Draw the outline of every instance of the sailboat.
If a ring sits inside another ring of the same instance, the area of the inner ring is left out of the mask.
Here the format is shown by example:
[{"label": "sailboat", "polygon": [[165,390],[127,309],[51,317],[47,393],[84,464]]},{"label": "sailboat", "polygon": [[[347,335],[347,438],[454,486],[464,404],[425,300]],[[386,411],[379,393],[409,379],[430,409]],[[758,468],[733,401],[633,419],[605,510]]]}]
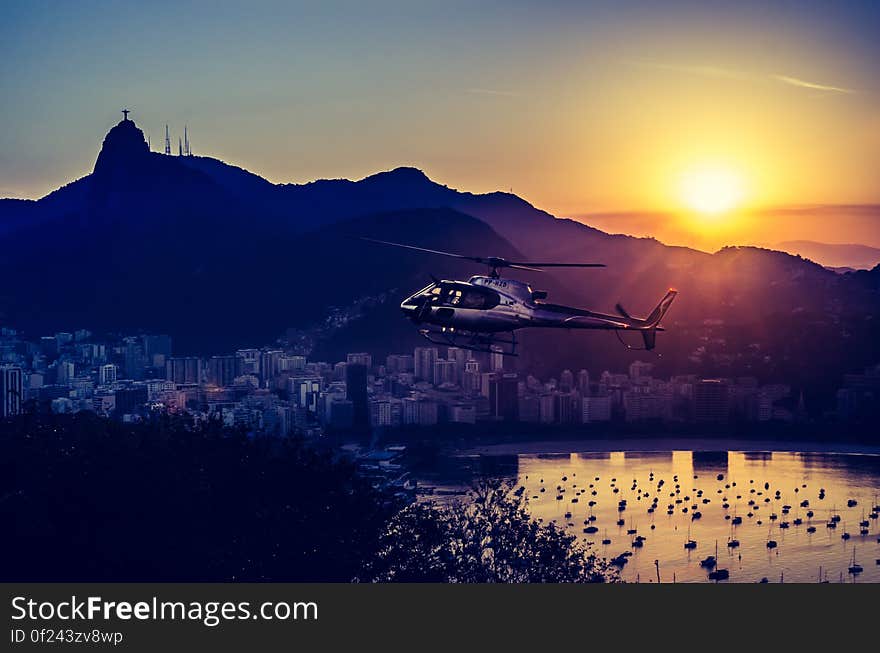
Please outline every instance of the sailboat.
[{"label": "sailboat", "polygon": [[854,546],[853,551],[852,565],[848,568],[848,572],[854,576],[863,572],[863,567],[856,563],[855,554],[855,548]]},{"label": "sailboat", "polygon": [[688,533],[687,540],[684,545],[684,548],[690,550],[697,548],[697,542],[691,538],[690,533],[691,531],[689,523],[688,528]]},{"label": "sailboat", "polygon": [[637,533],[637,529],[633,526],[633,519],[631,515],[630,523],[630,527],[627,531],[627,535],[633,535]]},{"label": "sailboat", "polygon": [[717,561],[717,539],[715,545],[715,555],[710,555],[708,556],[700,562],[700,566],[705,568],[712,569],[716,567]]},{"label": "sailboat", "polygon": [[739,540],[734,537],[734,529],[732,524],[731,526],[730,535],[728,539],[728,543],[727,544],[728,548],[736,548],[740,546]]},{"label": "sailboat", "polygon": [[[729,578],[729,572],[727,569],[717,568],[717,567],[708,574],[708,579],[717,581],[720,580],[725,580]],[[718,543],[716,539],[715,546],[715,560],[717,564],[718,547]]]}]

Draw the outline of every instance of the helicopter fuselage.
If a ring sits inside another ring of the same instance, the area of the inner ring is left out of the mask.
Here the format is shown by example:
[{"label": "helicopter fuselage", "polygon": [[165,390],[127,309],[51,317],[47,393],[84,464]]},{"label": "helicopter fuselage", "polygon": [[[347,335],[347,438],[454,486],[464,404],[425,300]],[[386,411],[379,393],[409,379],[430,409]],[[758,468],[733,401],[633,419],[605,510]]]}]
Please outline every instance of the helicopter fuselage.
[{"label": "helicopter fuselage", "polygon": [[529,327],[580,329],[640,329],[642,320],[594,312],[583,309],[552,304],[541,301],[547,294],[534,291],[529,284],[514,279],[485,276],[473,276],[467,281],[437,281],[407,298],[401,304],[402,311],[415,322],[479,333],[507,332]]}]

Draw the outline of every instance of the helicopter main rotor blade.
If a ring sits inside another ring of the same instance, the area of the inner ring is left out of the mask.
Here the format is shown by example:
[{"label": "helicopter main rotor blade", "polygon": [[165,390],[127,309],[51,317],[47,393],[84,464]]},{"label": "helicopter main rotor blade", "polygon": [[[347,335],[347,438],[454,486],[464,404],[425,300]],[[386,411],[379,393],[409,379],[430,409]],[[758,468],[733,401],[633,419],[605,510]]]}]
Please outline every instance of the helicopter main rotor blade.
[{"label": "helicopter main rotor blade", "polygon": [[504,265],[504,267],[515,269],[531,271],[539,272],[543,272],[543,270],[539,268],[529,266],[520,264],[509,263]]},{"label": "helicopter main rotor blade", "polygon": [[532,262],[521,263],[517,262],[509,264],[511,267],[518,266],[533,266],[538,268],[551,267],[561,267],[584,268],[603,268],[607,265],[599,263],[564,263]]},{"label": "helicopter main rotor blade", "polygon": [[364,237],[360,237],[360,239],[365,241],[419,251],[451,257],[470,260],[480,263],[485,261],[481,258],[462,255],[448,252],[399,243]]},{"label": "helicopter main rotor blade", "polygon": [[540,268],[551,267],[560,268],[564,267],[577,268],[596,268],[605,267],[605,264],[597,263],[566,263],[552,262],[542,263],[509,261],[501,257],[487,257],[469,256],[438,250],[366,237],[359,237],[361,240],[423,252],[472,261],[478,263],[487,265],[494,269],[501,268],[510,268],[531,271],[544,271]]}]

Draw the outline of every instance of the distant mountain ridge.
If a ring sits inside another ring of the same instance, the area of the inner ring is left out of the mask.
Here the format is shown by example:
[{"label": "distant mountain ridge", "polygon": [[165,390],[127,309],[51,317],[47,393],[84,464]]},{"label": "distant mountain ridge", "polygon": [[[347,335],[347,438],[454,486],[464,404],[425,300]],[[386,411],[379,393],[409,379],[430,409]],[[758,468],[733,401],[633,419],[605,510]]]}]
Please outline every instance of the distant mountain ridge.
[{"label": "distant mountain ridge", "polygon": [[[879,270],[839,275],[802,258],[771,250],[737,247],[709,254],[644,238],[609,234],[572,220],[558,219],[510,193],[471,194],[440,185],[415,168],[399,168],[358,180],[320,180],[305,184],[273,184],[251,172],[208,157],[179,157],[150,152],[137,125],[127,119],[110,129],[92,172],[37,201],[0,200],[0,278],[15,280],[0,287],[0,322],[38,333],[81,327],[117,330],[141,328],[170,333],[179,352],[211,353],[269,342],[291,327],[300,328],[319,320],[330,306],[343,306],[367,295],[396,297],[338,331],[320,346],[328,358],[368,346],[377,356],[421,343],[415,329],[399,315],[398,299],[424,285],[431,274],[453,279],[484,271],[480,266],[435,256],[395,251],[350,238],[365,235],[469,254],[605,262],[607,269],[517,274],[559,301],[610,312],[619,300],[635,315],[645,314],[671,285],[681,291],[659,340],[658,370],[712,374],[753,374],[766,378],[822,381],[880,358],[872,321],[877,319]],[[558,373],[562,366],[617,370],[645,353],[626,350],[609,334],[532,331],[523,335],[521,366]]]},{"label": "distant mountain ridge", "polygon": [[778,243],[776,247],[782,250],[803,256],[831,268],[842,268],[871,269],[880,263],[880,248],[859,244],[833,244],[802,240],[800,241],[787,241]]}]

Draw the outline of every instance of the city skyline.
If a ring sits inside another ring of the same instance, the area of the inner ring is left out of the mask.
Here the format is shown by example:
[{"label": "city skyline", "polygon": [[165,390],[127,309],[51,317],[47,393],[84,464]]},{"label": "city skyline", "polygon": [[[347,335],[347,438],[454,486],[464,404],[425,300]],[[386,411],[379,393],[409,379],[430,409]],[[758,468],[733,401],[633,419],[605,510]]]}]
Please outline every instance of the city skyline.
[{"label": "city skyline", "polygon": [[845,375],[834,398],[835,409],[808,412],[802,387],[745,376],[736,378],[705,377],[684,370],[668,377],[656,376],[653,363],[635,359],[624,372],[564,369],[544,382],[525,370],[514,370],[506,356],[473,352],[455,347],[421,346],[408,353],[389,354],[382,363],[367,352],[350,353],[338,363],[315,360],[284,345],[239,349],[228,354],[208,356],[173,356],[171,339],[164,335],[119,336],[114,339],[96,338],[90,331],[62,332],[33,341],[6,327],[0,335],[0,384],[4,399],[1,418],[17,415],[35,400],[38,410],[70,414],[84,410],[126,421],[166,412],[190,415],[198,419],[218,418],[227,426],[284,436],[295,434],[319,437],[329,432],[363,432],[370,429],[513,423],[547,426],[604,425],[616,429],[625,424],[706,425],[849,422],[871,414],[871,397],[880,382],[880,368],[867,368],[863,374]]}]

